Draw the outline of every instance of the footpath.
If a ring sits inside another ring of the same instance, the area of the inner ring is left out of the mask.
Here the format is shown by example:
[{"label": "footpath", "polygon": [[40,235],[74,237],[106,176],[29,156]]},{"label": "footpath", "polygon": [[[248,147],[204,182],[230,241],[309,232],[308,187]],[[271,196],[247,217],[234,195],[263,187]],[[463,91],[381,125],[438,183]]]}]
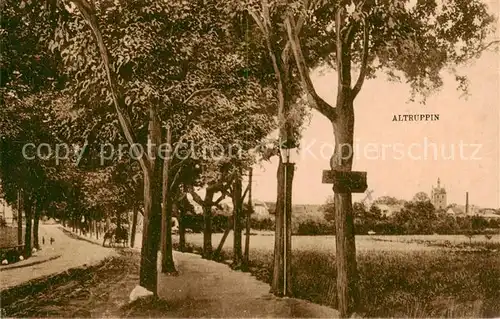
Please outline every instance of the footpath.
[{"label": "footpath", "polygon": [[[166,317],[187,318],[211,317],[216,318],[314,318],[335,318],[339,316],[337,310],[295,298],[278,298],[269,293],[270,286],[258,280],[249,273],[233,270],[224,264],[202,259],[199,255],[174,251],[173,255],[178,275],[174,276],[158,273],[158,296],[166,302],[167,307],[162,314]],[[78,235],[83,240],[102,245],[102,239],[98,240],[94,237]],[[135,249],[140,252],[140,245],[136,245]],[[160,253],[157,260],[161,260]]]},{"label": "footpath", "polygon": [[[134,286],[138,284],[140,248],[136,246],[135,251],[127,249],[123,250],[128,262],[123,261],[123,265],[132,263],[132,267],[110,268],[103,273],[96,268],[96,273],[90,283],[80,282],[83,286],[58,294],[57,290],[65,289],[65,284],[44,292],[63,303],[53,305],[34,300],[32,307],[37,307],[44,311],[55,311],[54,316],[69,316],[92,317],[100,314],[109,317],[147,316],[153,317],[196,318],[204,317],[221,318],[337,318],[339,313],[334,309],[293,298],[278,298],[269,293],[270,287],[248,273],[233,270],[227,265],[203,259],[198,255],[187,253],[174,252],[174,259],[178,275],[174,276],[158,273],[159,301],[163,306],[146,303],[127,306],[129,302],[128,297]],[[59,251],[61,258],[35,266],[20,268],[0,273],[0,281],[2,289],[23,283],[34,278],[56,274],[72,268],[97,264],[108,256],[119,256],[116,249],[102,247],[102,239],[98,240],[94,237],[79,235],[59,225],[54,225],[48,230],[55,238],[54,249]],[[29,299],[18,301],[18,305],[9,310],[17,316],[40,316],[39,312],[24,309],[31,303]],[[74,297],[64,299],[65,295],[86,293],[82,298]],[[66,285],[76,284],[74,280]]]},{"label": "footpath", "polygon": [[187,253],[174,252],[174,258],[179,276],[170,276],[159,273],[159,297],[167,302],[170,307],[168,317],[192,317],[267,318],[339,318],[338,312],[334,309],[316,304],[303,300],[292,298],[278,298],[269,293],[270,286],[258,280],[249,273],[232,270],[227,265],[203,259],[198,255]]}]

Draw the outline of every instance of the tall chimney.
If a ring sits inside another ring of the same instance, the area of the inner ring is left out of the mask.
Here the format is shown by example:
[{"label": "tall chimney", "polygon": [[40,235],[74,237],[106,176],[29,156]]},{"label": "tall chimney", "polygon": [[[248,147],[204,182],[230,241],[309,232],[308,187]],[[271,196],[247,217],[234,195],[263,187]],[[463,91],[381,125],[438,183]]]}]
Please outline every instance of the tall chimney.
[{"label": "tall chimney", "polygon": [[466,200],[465,211],[466,215],[468,215],[469,207],[469,199],[468,192],[466,192]]}]

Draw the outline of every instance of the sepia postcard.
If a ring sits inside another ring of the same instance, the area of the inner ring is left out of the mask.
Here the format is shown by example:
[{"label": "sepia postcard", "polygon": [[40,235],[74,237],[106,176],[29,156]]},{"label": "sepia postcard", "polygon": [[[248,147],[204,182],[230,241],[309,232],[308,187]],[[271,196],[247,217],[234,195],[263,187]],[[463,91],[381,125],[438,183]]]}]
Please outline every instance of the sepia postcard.
[{"label": "sepia postcard", "polygon": [[0,19],[0,318],[208,318],[500,318],[500,45],[499,0],[1,0]]}]

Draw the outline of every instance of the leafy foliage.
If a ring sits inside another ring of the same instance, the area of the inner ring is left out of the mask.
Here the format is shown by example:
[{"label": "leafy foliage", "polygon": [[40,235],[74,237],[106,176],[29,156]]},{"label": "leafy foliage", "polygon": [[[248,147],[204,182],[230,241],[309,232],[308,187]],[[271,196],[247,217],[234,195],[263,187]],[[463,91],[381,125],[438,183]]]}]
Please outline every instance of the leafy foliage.
[{"label": "leafy foliage", "polygon": [[[336,29],[332,26],[337,11],[342,9],[345,13],[342,32],[342,37],[351,42],[345,53],[350,55],[351,63],[361,68],[366,64],[366,76],[370,78],[385,73],[390,80],[405,81],[411,85],[413,99],[417,94],[424,98],[442,86],[442,70],[447,69],[454,72],[456,66],[480,55],[485,48],[494,28],[494,17],[488,13],[487,5],[481,1],[454,0],[443,2],[428,0],[417,1],[413,6],[410,1],[402,0],[392,1],[367,0],[363,1],[338,1],[332,2],[318,1],[318,5],[306,12],[298,9],[296,15],[306,14],[309,26],[303,30],[301,36],[305,57],[317,56],[323,63],[336,68]],[[457,79],[460,85],[464,84],[464,78],[457,73]],[[299,8],[303,8],[308,1],[297,1]],[[362,36],[366,25],[368,32],[368,41]],[[364,62],[363,55],[366,45],[368,54]],[[317,65],[309,58],[307,62],[311,66]],[[316,50],[318,44],[322,44],[322,49]]]}]

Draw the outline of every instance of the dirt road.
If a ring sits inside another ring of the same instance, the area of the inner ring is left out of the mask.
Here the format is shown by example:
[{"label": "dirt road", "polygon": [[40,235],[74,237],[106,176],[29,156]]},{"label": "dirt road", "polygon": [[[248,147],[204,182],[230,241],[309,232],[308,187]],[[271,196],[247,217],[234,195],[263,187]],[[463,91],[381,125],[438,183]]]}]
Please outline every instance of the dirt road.
[{"label": "dirt road", "polygon": [[[59,229],[60,225],[40,225],[40,238],[45,236],[45,245],[42,245],[42,250],[49,250],[51,254],[61,255],[60,258],[36,265],[20,268],[5,270],[0,273],[0,286],[2,290],[36,278],[62,272],[72,268],[95,264],[101,261],[107,257],[112,256],[117,253],[113,249],[101,247],[88,242],[72,238],[65,234]],[[50,236],[56,240],[50,246]]]}]

